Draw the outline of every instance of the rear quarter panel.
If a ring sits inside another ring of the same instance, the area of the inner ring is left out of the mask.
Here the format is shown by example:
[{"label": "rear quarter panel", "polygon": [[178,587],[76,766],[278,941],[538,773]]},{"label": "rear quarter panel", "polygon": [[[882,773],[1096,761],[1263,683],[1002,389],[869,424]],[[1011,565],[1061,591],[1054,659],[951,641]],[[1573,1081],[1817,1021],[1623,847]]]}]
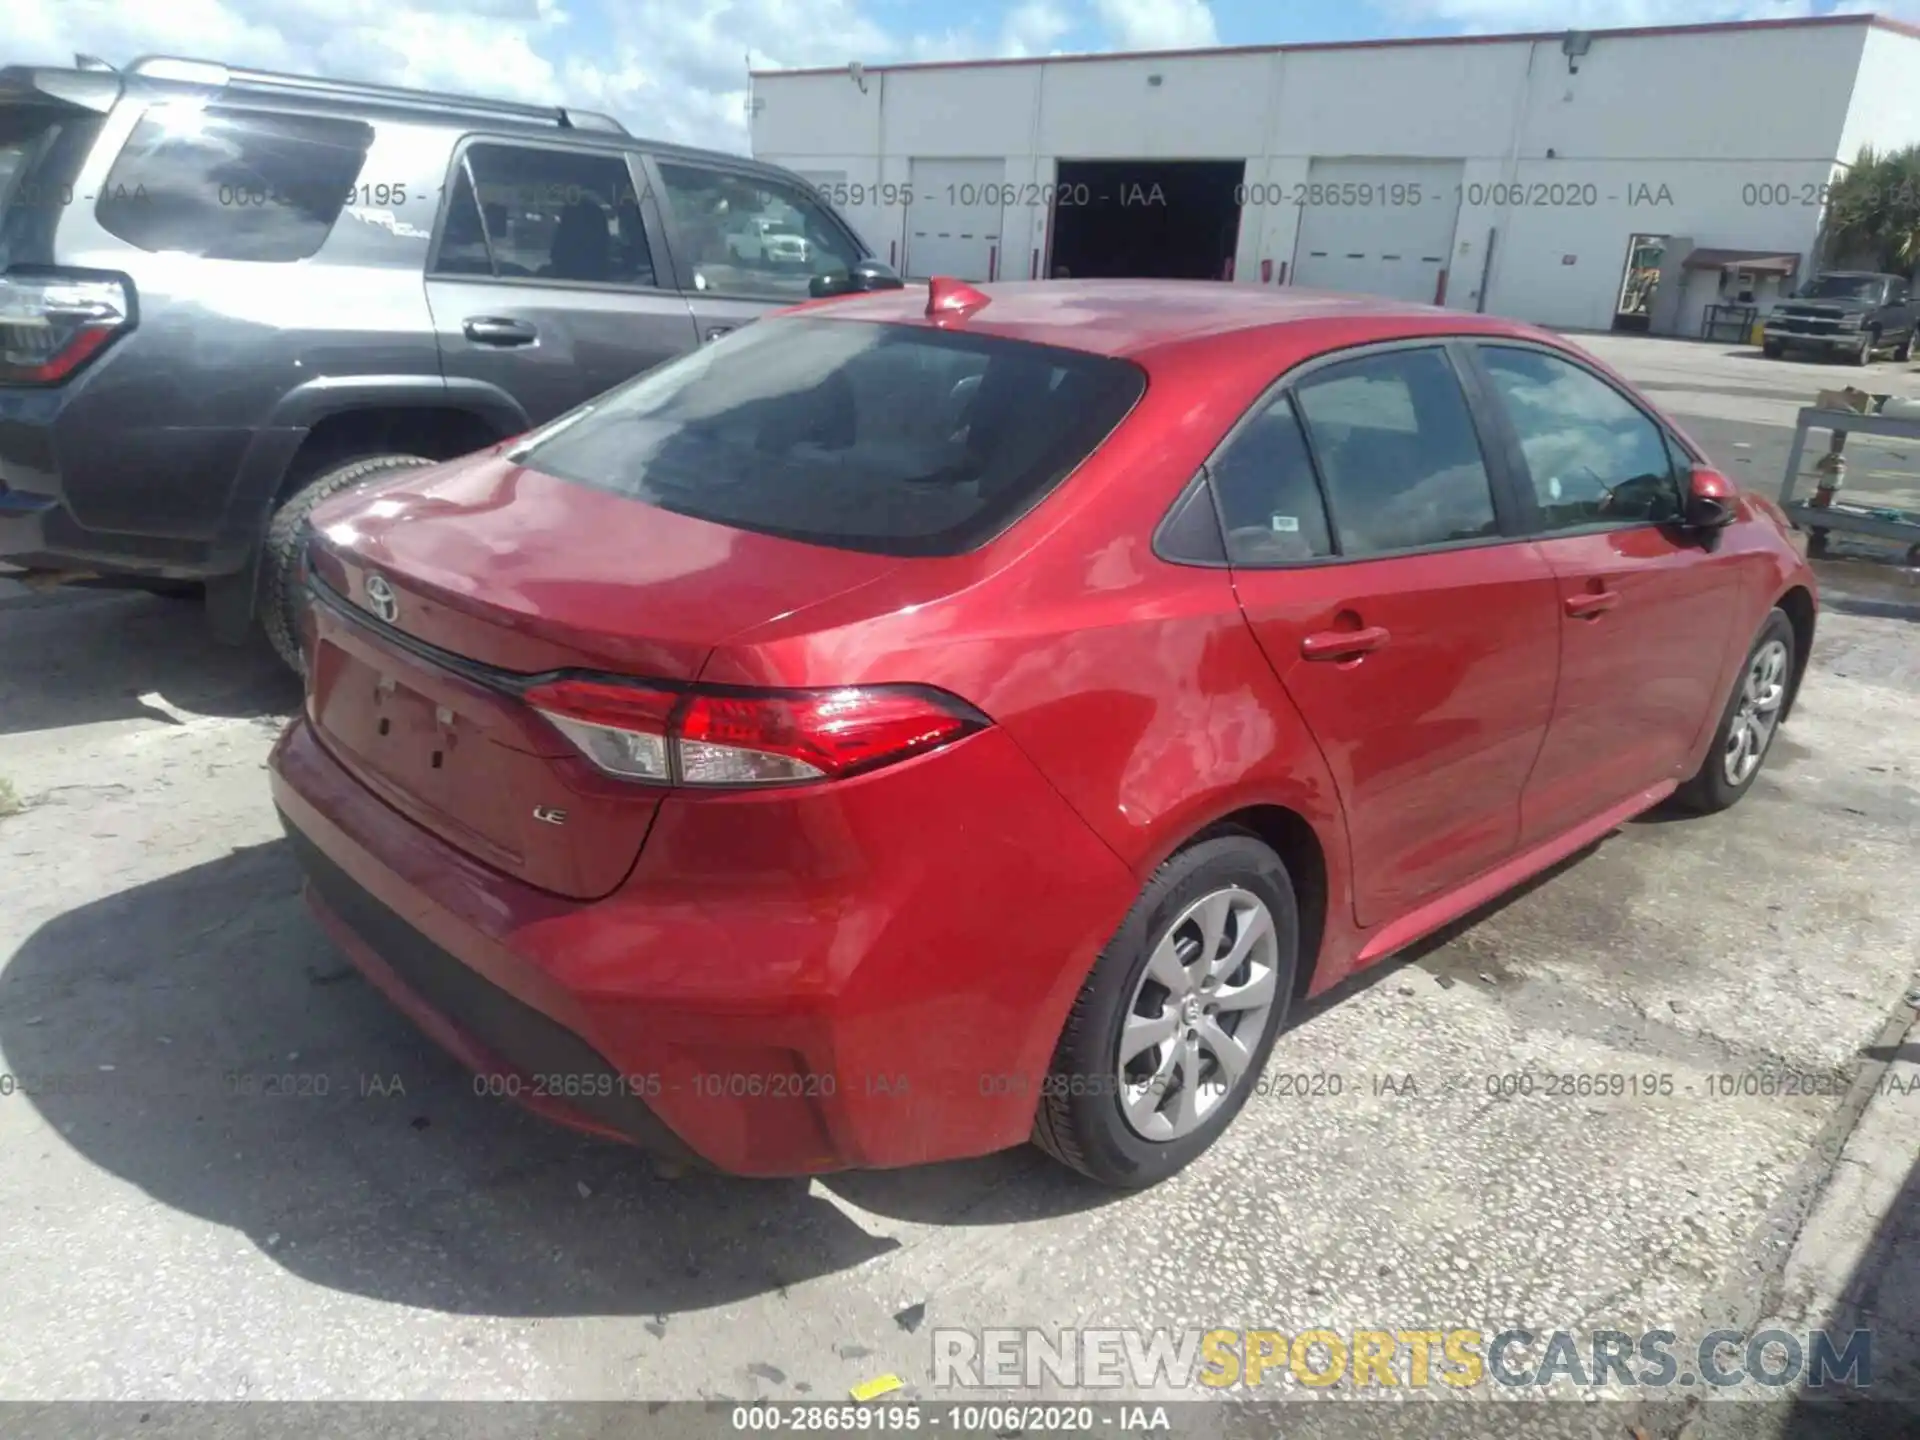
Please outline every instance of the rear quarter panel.
[{"label": "rear quarter panel", "polygon": [[[722,683],[788,685],[913,682],[937,685],[976,704],[998,724],[1140,883],[1191,836],[1227,814],[1254,805],[1284,806],[1309,823],[1329,874],[1329,915],[1348,914],[1345,831],[1330,776],[1310,733],[1268,667],[1238,605],[1227,569],[1172,565],[1153,554],[1152,535],[1163,515],[1228,426],[1299,351],[1271,340],[1249,357],[1246,336],[1188,348],[1179,365],[1150,369],[1146,395],[1110,441],[1021,523],[974,555],[908,564],[870,588],[735,636],[718,648],[701,678]],[[1124,904],[1107,921],[1109,933],[1123,918]]]},{"label": "rear quarter panel", "polygon": [[[438,159],[427,173],[427,154],[444,155],[447,143],[422,126],[381,123],[360,175],[387,182],[418,180],[405,205],[379,210],[344,210],[317,255],[294,263],[208,261],[189,255],[143,251],[105,230],[83,199],[63,210],[54,242],[59,264],[124,273],[137,290],[138,322],[66,391],[55,437],[66,503],[82,527],[201,541],[219,538],[234,507],[272,498],[238,493],[242,462],[255,438],[279,424],[276,408],[287,393],[325,377],[367,375],[415,377],[431,388],[423,403],[445,403],[422,272],[434,221]],[[128,99],[115,108],[74,184],[77,197],[97,195],[147,102]]]}]

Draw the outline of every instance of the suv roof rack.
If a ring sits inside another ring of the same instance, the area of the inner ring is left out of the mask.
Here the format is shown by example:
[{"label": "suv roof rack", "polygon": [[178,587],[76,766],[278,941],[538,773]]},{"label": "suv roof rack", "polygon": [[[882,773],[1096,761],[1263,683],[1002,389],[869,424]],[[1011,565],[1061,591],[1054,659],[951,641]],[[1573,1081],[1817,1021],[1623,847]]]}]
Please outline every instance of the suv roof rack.
[{"label": "suv roof rack", "polygon": [[234,67],[219,62],[149,54],[128,65],[126,75],[219,87],[234,86],[316,98],[361,99],[402,106],[443,108],[543,122],[566,128],[586,129],[622,135],[630,133],[617,120],[603,114],[560,107],[377,84],[327,79],[320,77]]}]

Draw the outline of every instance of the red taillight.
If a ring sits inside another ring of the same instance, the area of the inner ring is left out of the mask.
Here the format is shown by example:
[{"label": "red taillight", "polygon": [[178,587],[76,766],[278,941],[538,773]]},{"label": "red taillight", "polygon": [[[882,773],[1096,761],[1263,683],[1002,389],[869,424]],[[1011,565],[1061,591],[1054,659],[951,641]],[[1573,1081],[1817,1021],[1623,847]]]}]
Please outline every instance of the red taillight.
[{"label": "red taillight", "polygon": [[581,680],[569,680],[537,685],[523,697],[599,768],[620,777],[665,782],[672,779],[668,742],[668,722],[680,695],[636,685]]},{"label": "red taillight", "polygon": [[125,286],[119,280],[9,274],[0,276],[0,383],[51,384],[66,379],[111,342],[129,323],[131,309]]},{"label": "red taillight", "polygon": [[601,769],[621,777],[699,786],[767,785],[834,779],[874,769],[950,743],[985,726],[986,719],[952,696],[919,687],[852,687],[819,691],[740,693],[699,690],[676,694],[635,683],[568,679],[532,687],[524,697]]}]

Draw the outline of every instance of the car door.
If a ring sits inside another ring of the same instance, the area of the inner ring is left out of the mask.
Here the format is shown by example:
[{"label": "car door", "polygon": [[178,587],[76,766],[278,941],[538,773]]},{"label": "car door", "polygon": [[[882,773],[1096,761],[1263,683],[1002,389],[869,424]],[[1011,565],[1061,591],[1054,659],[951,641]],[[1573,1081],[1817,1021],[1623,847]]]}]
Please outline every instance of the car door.
[{"label": "car door", "polygon": [[1488,465],[1449,344],[1431,341],[1347,353],[1293,375],[1245,420],[1209,464],[1239,601],[1266,656],[1314,735],[1334,777],[1349,827],[1356,921],[1377,925],[1503,861],[1517,848],[1522,790],[1551,714],[1558,647],[1555,578],[1535,546],[1518,534],[1518,517],[1496,467]]},{"label": "car door", "polygon": [[1892,342],[1911,336],[1916,322],[1916,313],[1908,281],[1896,278],[1889,282],[1888,297],[1888,311],[1882,323],[1882,334]]},{"label": "car door", "polygon": [[1551,724],[1522,803],[1522,843],[1555,834],[1666,782],[1678,781],[1696,737],[1719,703],[1720,672],[1740,601],[1738,558],[1679,526],[1688,457],[1667,427],[1609,379],[1563,352],[1520,341],[1472,345],[1529,521],[1556,579],[1559,598],[1560,681]]},{"label": "car door", "polygon": [[702,341],[712,340],[772,309],[808,300],[814,276],[848,269],[867,253],[845,224],[814,193],[796,179],[722,161],[660,153],[648,157],[650,173],[668,227],[678,282],[693,312]]},{"label": "car door", "polygon": [[482,136],[463,142],[451,168],[426,284],[445,375],[494,386],[515,398],[535,426],[666,360],[695,349],[698,342],[690,309],[656,255],[661,248],[658,209],[625,154]]}]

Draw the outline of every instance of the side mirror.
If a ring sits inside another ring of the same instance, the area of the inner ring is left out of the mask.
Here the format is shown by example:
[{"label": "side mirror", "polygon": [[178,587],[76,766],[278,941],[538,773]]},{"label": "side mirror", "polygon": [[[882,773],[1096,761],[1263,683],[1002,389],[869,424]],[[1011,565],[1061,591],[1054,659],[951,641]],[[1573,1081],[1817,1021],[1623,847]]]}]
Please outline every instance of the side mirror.
[{"label": "side mirror", "polygon": [[1732,482],[1720,472],[1707,466],[1696,466],[1691,472],[1685,506],[1684,522],[1689,528],[1704,531],[1719,530],[1731,524],[1736,517],[1737,492]]},{"label": "side mirror", "polygon": [[809,283],[809,295],[814,298],[825,298],[849,294],[904,288],[904,281],[888,264],[869,257],[860,261],[847,270],[816,276]]}]

